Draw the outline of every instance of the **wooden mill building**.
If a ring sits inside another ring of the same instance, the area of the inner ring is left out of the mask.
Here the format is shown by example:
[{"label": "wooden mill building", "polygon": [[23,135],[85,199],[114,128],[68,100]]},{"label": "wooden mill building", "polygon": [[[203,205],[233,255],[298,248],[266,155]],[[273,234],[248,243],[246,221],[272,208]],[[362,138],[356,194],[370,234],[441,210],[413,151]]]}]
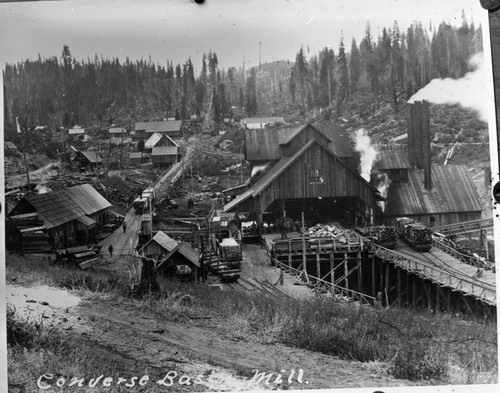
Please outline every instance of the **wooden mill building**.
[{"label": "wooden mill building", "polygon": [[469,174],[467,167],[463,165],[431,165],[431,144],[429,106],[426,101],[408,104],[408,149],[386,149],[378,152],[379,159],[375,165],[378,171],[387,174],[391,181],[388,191],[385,218],[386,223],[393,224],[397,217],[410,217],[430,227],[480,219],[484,208],[474,183]]},{"label": "wooden mill building", "polygon": [[174,140],[167,135],[165,134],[158,133],[154,133],[154,134],[150,136],[148,140],[146,141],[144,146],[146,151],[151,151],[154,147],[169,146],[179,146]]},{"label": "wooden mill building", "polygon": [[342,144],[335,141],[313,124],[307,124],[298,128],[272,129],[267,130],[253,129],[245,130],[245,156],[255,169],[261,167],[263,174],[254,176],[250,188],[224,207],[225,212],[253,212],[257,221],[273,221],[286,215],[295,220],[299,220],[303,211],[307,221],[312,223],[321,222],[341,221],[351,225],[370,220],[373,215],[377,200],[383,200],[375,188],[360,176],[349,164],[349,157],[353,154],[342,150]]}]

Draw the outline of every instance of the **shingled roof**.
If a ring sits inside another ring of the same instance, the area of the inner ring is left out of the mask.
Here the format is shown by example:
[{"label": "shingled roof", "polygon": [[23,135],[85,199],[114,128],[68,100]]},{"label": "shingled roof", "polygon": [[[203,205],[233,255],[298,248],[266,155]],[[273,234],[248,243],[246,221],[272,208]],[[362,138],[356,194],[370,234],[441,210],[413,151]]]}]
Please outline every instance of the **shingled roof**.
[{"label": "shingled roof", "polygon": [[386,215],[395,216],[414,215],[480,211],[484,208],[473,182],[466,167],[462,165],[449,165],[447,166],[432,166],[432,182],[433,186],[431,190],[426,190],[424,186],[424,171],[416,169],[409,170],[408,177],[408,183],[392,183],[389,188],[387,199]]},{"label": "shingled roof", "polygon": [[89,184],[84,184],[68,188],[64,190],[50,192],[42,194],[31,194],[26,196],[25,199],[34,209],[37,212],[47,228],[53,228],[87,215],[91,215],[112,205],[103,197]]},{"label": "shingled roof", "polygon": [[272,161],[281,159],[280,146],[289,142],[307,127],[312,127],[326,137],[330,143],[329,147],[332,152],[340,158],[349,157],[353,155],[351,140],[347,132],[339,128],[321,125],[311,124],[307,124],[292,128],[253,129],[245,129],[245,149],[246,159],[250,161]]}]

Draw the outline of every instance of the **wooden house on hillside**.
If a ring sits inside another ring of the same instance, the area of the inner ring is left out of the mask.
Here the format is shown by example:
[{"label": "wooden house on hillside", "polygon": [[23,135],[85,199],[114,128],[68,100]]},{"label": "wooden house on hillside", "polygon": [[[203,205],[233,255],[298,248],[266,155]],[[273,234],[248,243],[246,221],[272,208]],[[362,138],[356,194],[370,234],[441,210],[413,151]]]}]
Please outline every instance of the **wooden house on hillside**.
[{"label": "wooden house on hillside", "polygon": [[98,166],[102,166],[102,159],[97,151],[76,151],[74,157],[72,161],[77,168],[82,169],[91,170],[95,170]]},{"label": "wooden house on hillside", "polygon": [[47,231],[53,249],[59,249],[81,245],[94,241],[99,230],[106,222],[106,216],[111,204],[89,184],[84,184],[57,191],[53,191],[42,194],[30,194],[21,199],[8,215],[13,216],[32,213],[36,213]]},{"label": "wooden house on hillside", "polygon": [[176,163],[179,159],[179,148],[176,146],[162,146],[158,147],[153,147],[151,154],[151,160],[154,168],[167,168]]},{"label": "wooden house on hillside", "polygon": [[141,255],[152,258],[156,261],[156,269],[166,275],[174,274],[182,266],[187,266],[194,275],[195,281],[199,277],[200,261],[200,255],[192,246],[185,242],[179,242],[173,239],[163,232],[159,230],[150,241],[146,243],[140,251]]},{"label": "wooden house on hillside", "polygon": [[137,139],[145,139],[149,138],[152,134],[156,133],[165,134],[171,137],[178,137],[182,136],[182,120],[171,120],[169,121],[138,122],[135,125],[135,133],[134,137]]}]

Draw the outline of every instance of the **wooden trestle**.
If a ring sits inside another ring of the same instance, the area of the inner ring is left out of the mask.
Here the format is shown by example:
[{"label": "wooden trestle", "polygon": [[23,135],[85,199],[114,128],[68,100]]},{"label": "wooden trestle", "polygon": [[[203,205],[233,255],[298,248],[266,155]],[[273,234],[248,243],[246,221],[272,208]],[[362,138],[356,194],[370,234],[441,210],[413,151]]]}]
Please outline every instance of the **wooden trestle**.
[{"label": "wooden trestle", "polygon": [[[401,246],[402,252],[395,250],[389,250],[359,236],[359,242],[350,245],[329,243],[329,247],[310,247],[314,243],[309,238],[306,250],[306,267],[303,263],[303,252],[300,238],[282,241],[278,240],[279,246],[274,248],[271,258],[272,262],[286,271],[301,277],[313,286],[366,303],[388,306],[396,305],[418,309],[426,308],[439,312],[448,312],[481,315],[496,318],[496,294],[495,283],[469,273],[476,272],[478,268],[461,263],[467,273],[455,271],[431,262],[432,258],[425,259],[423,254]],[[434,253],[439,253],[440,258],[454,259],[457,264],[462,262],[434,246]],[[277,235],[263,235],[268,250],[272,249],[273,239]],[[490,279],[493,273],[487,272]]]}]

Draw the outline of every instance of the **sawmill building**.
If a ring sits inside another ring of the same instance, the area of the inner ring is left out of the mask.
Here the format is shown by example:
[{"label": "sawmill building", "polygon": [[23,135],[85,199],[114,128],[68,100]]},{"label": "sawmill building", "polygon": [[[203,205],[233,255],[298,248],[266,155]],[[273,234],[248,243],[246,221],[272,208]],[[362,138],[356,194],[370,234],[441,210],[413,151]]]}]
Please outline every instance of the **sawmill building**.
[{"label": "sawmill building", "polygon": [[362,223],[372,218],[377,200],[383,200],[374,187],[365,180],[351,167],[352,149],[347,135],[340,136],[341,131],[335,129],[328,135],[313,124],[307,124],[298,128],[272,129],[265,130],[257,129],[245,129],[245,157],[251,164],[254,170],[261,168],[261,174],[254,174],[249,189],[225,206],[224,212],[253,212],[257,221],[272,221],[285,215],[295,220],[299,220],[303,211],[308,222],[342,221],[350,225]]},{"label": "sawmill building", "polygon": [[378,160],[375,165],[378,171],[387,175],[391,180],[387,194],[387,202],[385,208],[385,222],[393,225],[397,217],[410,217],[430,227],[480,219],[484,208],[474,183],[469,174],[467,167],[463,165],[431,165],[431,140],[429,106],[426,101],[408,104],[408,144],[407,149],[386,149],[378,152]]}]

